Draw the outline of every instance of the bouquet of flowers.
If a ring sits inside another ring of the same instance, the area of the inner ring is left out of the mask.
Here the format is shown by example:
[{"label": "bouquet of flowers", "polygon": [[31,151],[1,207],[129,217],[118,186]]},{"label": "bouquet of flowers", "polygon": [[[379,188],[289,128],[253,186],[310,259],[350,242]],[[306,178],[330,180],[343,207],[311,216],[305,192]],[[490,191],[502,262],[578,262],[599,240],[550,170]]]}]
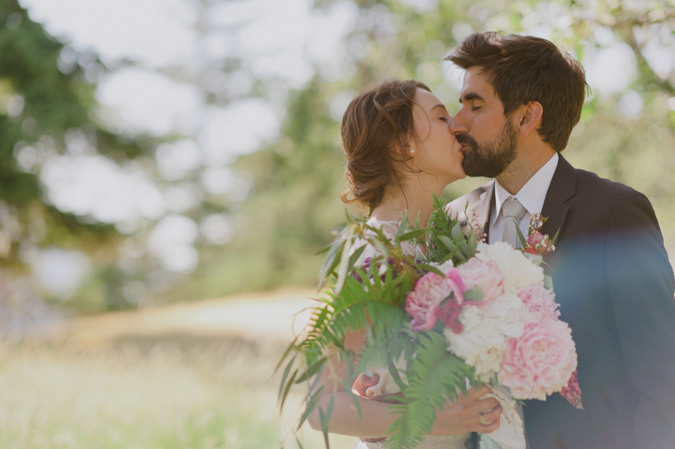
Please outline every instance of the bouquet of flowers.
[{"label": "bouquet of flowers", "polygon": [[[333,354],[338,353],[350,366],[349,390],[361,372],[368,374],[373,366],[386,366],[393,386],[382,394],[397,393],[393,412],[398,415],[390,430],[387,445],[392,448],[414,448],[431,428],[437,411],[449,400],[454,401],[470,386],[488,383],[504,408],[500,428],[489,435],[504,447],[525,448],[523,423],[516,411],[516,399],[541,399],[558,392],[576,407],[581,408],[581,393],[576,378],[577,356],[569,325],[560,320],[551,283],[541,267],[542,256],[555,248],[551,239],[539,232],[544,221],[534,216],[527,236],[520,236],[524,249],[514,249],[506,243],[485,244],[471,224],[466,231],[444,211],[442,203],[437,200],[427,228],[419,229],[403,221],[393,238],[361,221],[352,220],[338,232],[336,240],[326,248],[328,254],[321,273],[322,282],[328,278],[330,287],[324,290],[304,333],[290,345],[280,363],[285,365],[280,389],[281,405],[293,384],[311,382],[307,405],[298,428],[317,405],[322,388],[311,384]],[[346,331],[364,329],[367,336],[365,349],[356,355],[343,346]],[[376,247],[378,255],[356,265],[367,244]],[[326,443],[330,407],[320,412]],[[427,251],[422,255],[403,250],[420,244]]]}]

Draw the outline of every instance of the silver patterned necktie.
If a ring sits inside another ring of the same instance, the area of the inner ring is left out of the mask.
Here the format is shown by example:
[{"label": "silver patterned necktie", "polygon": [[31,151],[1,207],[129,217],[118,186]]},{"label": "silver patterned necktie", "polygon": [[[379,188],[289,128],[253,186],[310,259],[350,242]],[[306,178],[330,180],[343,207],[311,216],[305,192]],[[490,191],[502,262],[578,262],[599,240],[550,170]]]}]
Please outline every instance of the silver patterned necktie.
[{"label": "silver patterned necktie", "polygon": [[527,211],[515,197],[511,196],[505,200],[502,206],[502,211],[504,218],[504,223],[503,232],[501,240],[510,243],[515,248],[521,246],[517,231],[518,224],[525,215]]}]

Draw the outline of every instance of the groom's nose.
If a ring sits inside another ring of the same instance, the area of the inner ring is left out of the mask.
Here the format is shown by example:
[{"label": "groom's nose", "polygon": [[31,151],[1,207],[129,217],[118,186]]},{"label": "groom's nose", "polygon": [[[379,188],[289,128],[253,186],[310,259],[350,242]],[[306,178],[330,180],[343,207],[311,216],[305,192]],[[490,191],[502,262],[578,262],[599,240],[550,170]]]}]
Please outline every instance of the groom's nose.
[{"label": "groom's nose", "polygon": [[450,129],[451,133],[455,135],[469,133],[469,128],[468,124],[464,118],[462,114],[462,109],[453,118],[450,123]]}]

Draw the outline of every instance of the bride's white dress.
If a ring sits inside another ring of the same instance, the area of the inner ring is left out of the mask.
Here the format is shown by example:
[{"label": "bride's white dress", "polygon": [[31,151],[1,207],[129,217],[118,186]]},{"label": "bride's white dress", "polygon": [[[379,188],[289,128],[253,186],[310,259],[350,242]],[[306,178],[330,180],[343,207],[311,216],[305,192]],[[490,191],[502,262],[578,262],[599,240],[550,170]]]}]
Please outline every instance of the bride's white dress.
[{"label": "bride's white dress", "polygon": [[[461,435],[427,435],[415,449],[466,449],[465,444],[472,434],[468,433]],[[368,387],[365,392],[367,397],[381,397],[400,392],[387,367],[369,367],[370,372],[379,376],[379,381],[375,384]],[[399,224],[395,221],[385,221],[372,218],[366,223],[375,228],[381,229],[387,238],[394,241]],[[408,242],[402,242],[401,247],[405,254],[419,258],[423,255],[424,248]],[[385,449],[385,441],[368,441],[358,440],[353,449]],[[365,263],[366,259],[375,257],[379,254],[374,247],[368,246],[363,252],[356,264],[361,265]]]},{"label": "bride's white dress", "polygon": [[[466,440],[470,437],[470,433],[465,435],[427,435],[423,441],[415,449],[466,449]],[[385,441],[377,442],[367,442],[359,440],[353,448],[354,449],[386,449]]]}]

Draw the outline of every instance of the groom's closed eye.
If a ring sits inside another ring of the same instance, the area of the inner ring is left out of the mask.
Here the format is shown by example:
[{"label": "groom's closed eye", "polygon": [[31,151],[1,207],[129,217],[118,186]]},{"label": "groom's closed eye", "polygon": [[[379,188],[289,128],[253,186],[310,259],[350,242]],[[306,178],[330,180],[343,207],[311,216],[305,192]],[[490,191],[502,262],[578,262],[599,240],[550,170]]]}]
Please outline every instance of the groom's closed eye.
[{"label": "groom's closed eye", "polygon": [[468,103],[470,106],[472,111],[476,111],[481,108],[482,104],[485,100],[478,93],[470,92],[472,93],[467,93],[464,97],[459,99],[460,104]]}]

